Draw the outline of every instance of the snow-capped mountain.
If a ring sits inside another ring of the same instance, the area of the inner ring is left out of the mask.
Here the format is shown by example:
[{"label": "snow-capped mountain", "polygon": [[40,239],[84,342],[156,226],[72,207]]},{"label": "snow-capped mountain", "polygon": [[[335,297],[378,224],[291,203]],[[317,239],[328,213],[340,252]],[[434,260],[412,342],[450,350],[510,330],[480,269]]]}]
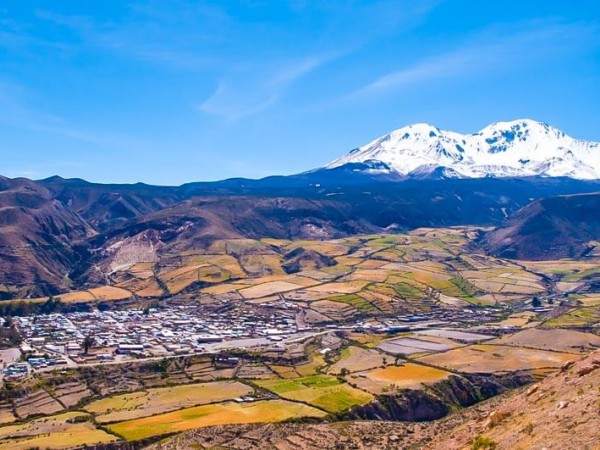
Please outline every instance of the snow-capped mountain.
[{"label": "snow-capped mountain", "polygon": [[357,162],[367,170],[373,172],[394,172],[402,176],[416,177],[434,174],[446,177],[471,178],[494,177],[567,177],[577,179],[600,179],[600,143],[578,140],[547,124],[527,119],[508,122],[500,122],[489,125],[477,133],[465,135],[440,129],[428,124],[415,124],[398,129],[367,144],[328,164],[325,168],[330,169]]}]

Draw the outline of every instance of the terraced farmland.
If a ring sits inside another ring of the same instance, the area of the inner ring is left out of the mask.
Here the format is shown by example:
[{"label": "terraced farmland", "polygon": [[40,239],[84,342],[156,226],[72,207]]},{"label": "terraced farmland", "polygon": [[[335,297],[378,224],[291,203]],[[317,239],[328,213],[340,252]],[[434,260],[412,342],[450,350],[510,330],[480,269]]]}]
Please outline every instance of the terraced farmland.
[{"label": "terraced farmland", "polygon": [[226,424],[239,424],[273,422],[302,417],[324,417],[325,413],[319,410],[300,403],[294,403],[282,400],[270,400],[247,403],[236,403],[230,402],[207,405],[184,409],[166,414],[161,414],[149,417],[122,422],[110,425],[109,429],[130,440],[135,440],[177,432],[195,428]]},{"label": "terraced farmland", "polygon": [[179,386],[153,389],[110,397],[91,403],[85,407],[86,411],[94,413],[98,422],[112,422],[121,421],[153,415],[183,408],[232,399],[252,393],[253,389],[246,385],[235,381],[221,381],[212,383],[190,384]]},{"label": "terraced farmland", "polygon": [[577,355],[570,353],[561,353],[552,351],[496,345],[485,345],[478,344],[469,346],[457,348],[446,352],[422,357],[417,359],[425,363],[455,371],[467,373],[505,373],[523,370],[558,368],[568,361],[574,361],[578,359]]},{"label": "terraced farmland", "polygon": [[78,412],[70,412],[38,419],[23,424],[0,427],[0,450],[25,450],[35,448],[52,448],[56,449],[69,448],[85,445],[106,443],[116,441],[117,437],[95,427],[91,420],[91,415]]}]

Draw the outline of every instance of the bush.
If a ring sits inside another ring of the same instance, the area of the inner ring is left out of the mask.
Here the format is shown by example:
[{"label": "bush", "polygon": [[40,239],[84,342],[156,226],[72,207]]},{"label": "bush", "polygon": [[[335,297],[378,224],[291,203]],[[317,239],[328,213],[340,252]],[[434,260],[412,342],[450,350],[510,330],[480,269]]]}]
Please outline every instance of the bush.
[{"label": "bush", "polygon": [[470,450],[495,450],[497,447],[497,443],[491,439],[482,435],[478,435],[474,440]]}]

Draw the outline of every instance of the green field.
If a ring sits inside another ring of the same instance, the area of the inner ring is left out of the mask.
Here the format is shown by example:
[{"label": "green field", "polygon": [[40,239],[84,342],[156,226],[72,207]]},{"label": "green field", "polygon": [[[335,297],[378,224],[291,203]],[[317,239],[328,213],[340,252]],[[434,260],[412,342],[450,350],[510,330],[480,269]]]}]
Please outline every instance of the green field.
[{"label": "green field", "polygon": [[368,403],[374,399],[372,395],[354,388],[346,384],[342,383],[335,377],[324,375],[317,375],[313,376],[301,378],[280,380],[262,380],[256,381],[256,384],[279,395],[284,398],[308,403],[329,412],[340,412],[356,406]]}]

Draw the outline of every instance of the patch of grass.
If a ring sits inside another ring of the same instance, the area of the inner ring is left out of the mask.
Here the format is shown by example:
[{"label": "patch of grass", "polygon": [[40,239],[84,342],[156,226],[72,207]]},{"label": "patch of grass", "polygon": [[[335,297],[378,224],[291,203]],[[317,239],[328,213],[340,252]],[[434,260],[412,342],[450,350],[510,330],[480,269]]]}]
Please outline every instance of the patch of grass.
[{"label": "patch of grass", "polygon": [[353,388],[334,377],[325,375],[317,375],[313,376],[294,379],[280,380],[257,380],[256,384],[279,395],[284,398],[308,403],[321,408],[329,412],[337,412],[346,410],[354,406],[365,404],[373,400],[373,396],[365,392]]},{"label": "patch of grass", "polygon": [[407,300],[420,300],[425,296],[423,292],[410,285],[406,283],[399,283],[394,286],[394,288],[397,294],[401,297]]},{"label": "patch of grass", "polygon": [[378,310],[375,306],[358,295],[354,294],[345,295],[328,298],[328,300],[341,303],[348,304],[363,312],[370,313],[377,312]]},{"label": "patch of grass", "polygon": [[478,435],[474,440],[471,447],[471,450],[495,450],[497,447],[497,443],[491,439],[487,437],[482,435]]},{"label": "patch of grass", "polygon": [[584,307],[572,310],[562,315],[544,322],[543,327],[561,327],[584,326],[600,322],[600,308],[596,307],[589,308]]}]

